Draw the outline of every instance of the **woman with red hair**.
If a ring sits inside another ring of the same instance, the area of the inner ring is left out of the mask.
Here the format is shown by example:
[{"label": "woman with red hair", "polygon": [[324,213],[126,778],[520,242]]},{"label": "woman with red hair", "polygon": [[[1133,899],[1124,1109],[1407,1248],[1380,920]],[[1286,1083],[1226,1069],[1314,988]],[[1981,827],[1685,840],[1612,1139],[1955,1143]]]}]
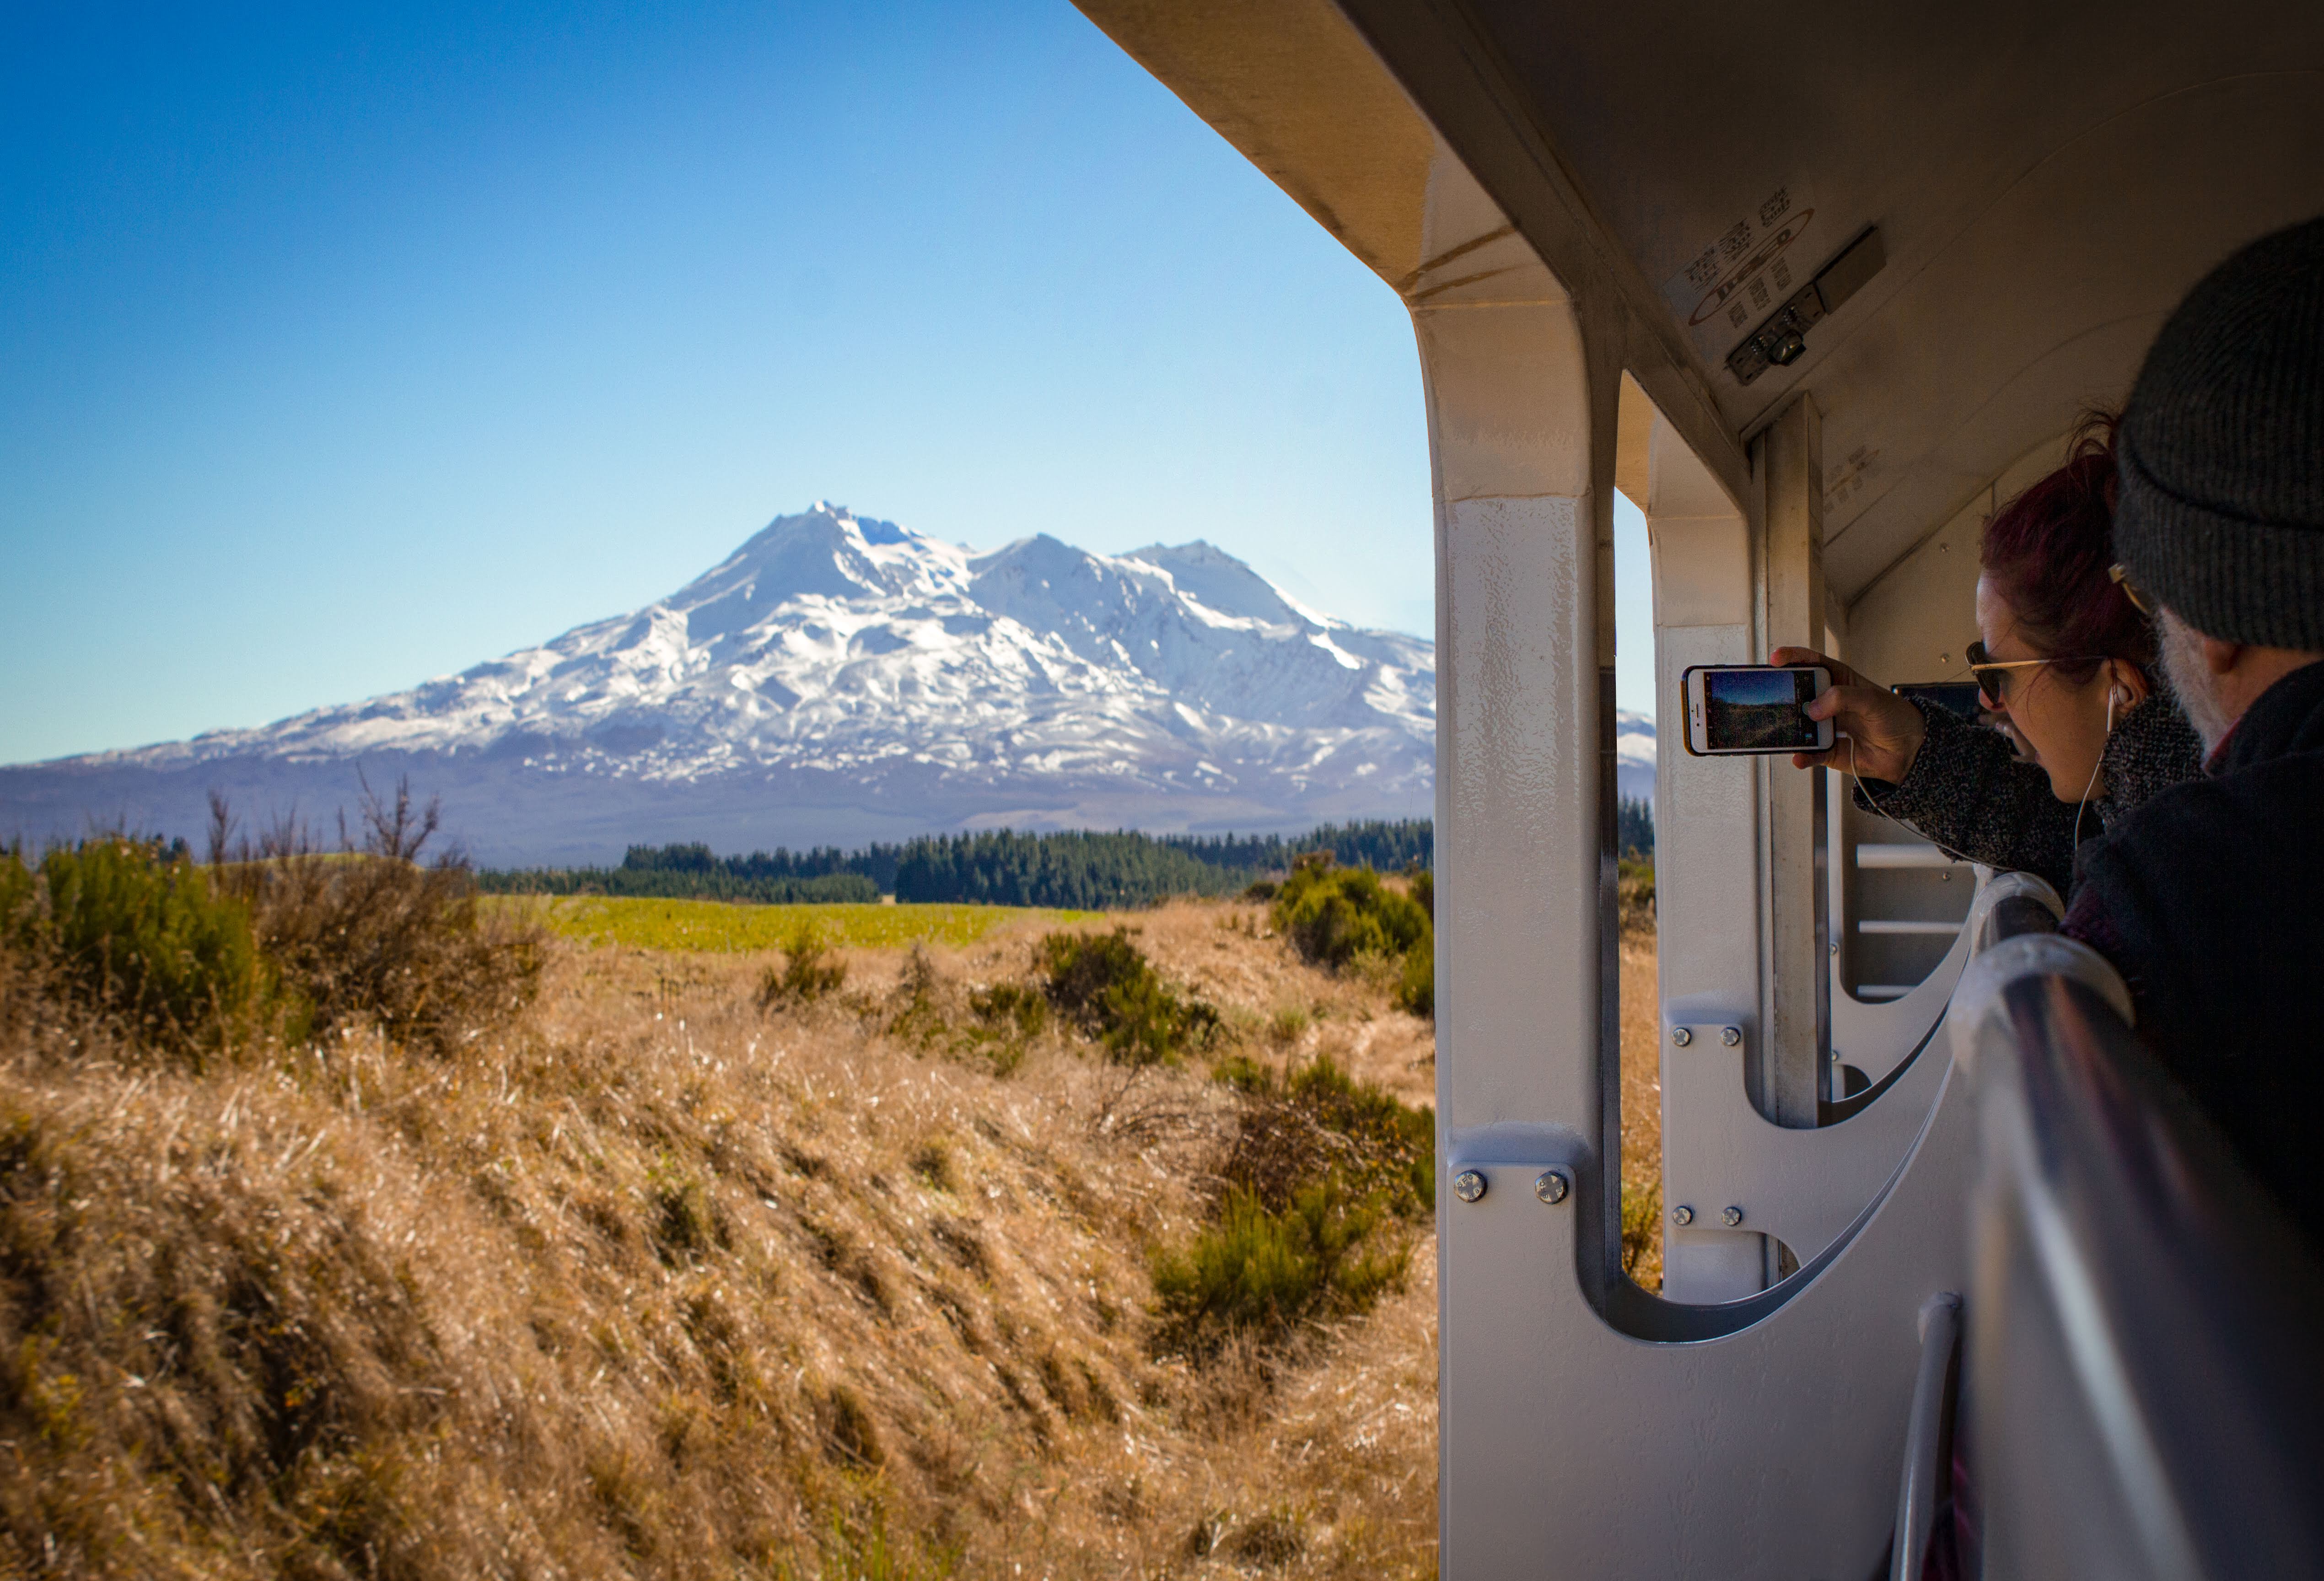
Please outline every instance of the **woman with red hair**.
[{"label": "woman with red hair", "polygon": [[2201,744],[2162,678],[2154,626],[2113,575],[2114,418],[2097,415],[2085,427],[2065,465],[2024,490],[1986,523],[1975,606],[1980,639],[1968,653],[1986,708],[2006,720],[2009,734],[1976,726],[1942,707],[1907,700],[1807,648],[1776,649],[1774,663],[1826,665],[1835,685],[1807,708],[1812,717],[1832,719],[1838,738],[1831,752],[1794,756],[1794,766],[1830,766],[1855,773],[1858,805],[1906,823],[1952,853],[1997,868],[2034,873],[2066,894],[2080,840],[2101,832],[2160,790],[2199,775]]}]

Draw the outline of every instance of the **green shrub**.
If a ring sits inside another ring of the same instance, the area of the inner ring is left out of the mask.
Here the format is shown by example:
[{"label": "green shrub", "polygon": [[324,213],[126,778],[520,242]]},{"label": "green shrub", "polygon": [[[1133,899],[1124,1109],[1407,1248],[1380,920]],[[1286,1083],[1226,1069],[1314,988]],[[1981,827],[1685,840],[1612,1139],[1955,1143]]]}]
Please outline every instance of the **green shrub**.
[{"label": "green shrub", "polygon": [[1227,1197],[1216,1219],[1182,1249],[1159,1253],[1152,1268],[1166,1344],[1205,1353],[1236,1332],[1278,1338],[1304,1321],[1362,1312],[1403,1281],[1409,1266],[1409,1243],[1382,1248],[1369,1245],[1384,1210],[1371,1202],[1354,1197],[1339,1179],[1327,1178],[1301,1188],[1284,1209],[1273,1211],[1250,1191],[1235,1190]]},{"label": "green shrub", "polygon": [[1119,927],[1111,934],[1052,933],[1043,939],[1038,952],[1049,1002],[1065,1017],[1101,1042],[1117,1061],[1139,1066],[1174,1059],[1185,1049],[1207,1046],[1220,1023],[1216,1009],[1198,999],[1182,998],[1171,992],[1125,929]]},{"label": "green shrub", "polygon": [[1271,1095],[1276,1089],[1276,1078],[1272,1069],[1246,1055],[1235,1053],[1213,1067],[1213,1078],[1249,1095]]},{"label": "green shrub", "polygon": [[1634,853],[1620,858],[1618,864],[1618,926],[1623,933],[1651,931],[1655,927],[1656,911],[1655,868],[1653,857]]},{"label": "green shrub", "polygon": [[37,928],[37,884],[32,870],[23,863],[20,846],[0,847],[0,948],[26,948],[33,943]]},{"label": "green shrub", "polygon": [[1415,899],[1387,888],[1371,867],[1335,868],[1328,854],[1316,853],[1298,858],[1275,900],[1273,921],[1308,961],[1340,970],[1360,956],[1400,957],[1430,933],[1428,914]]},{"label": "green shrub", "polygon": [[782,1005],[812,1003],[840,989],[847,975],[844,962],[832,958],[830,948],[818,929],[802,920],[788,940],[781,966],[770,966],[761,975],[758,998],[762,1010]]},{"label": "green shrub", "polygon": [[1295,1070],[1284,1085],[1285,1101],[1342,1141],[1337,1170],[1364,1194],[1382,1200],[1401,1217],[1416,1219],[1434,1211],[1434,1118],[1432,1107],[1407,1105],[1377,1084],[1354,1080],[1329,1058],[1320,1058]]},{"label": "green shrub", "polygon": [[1377,1085],[1355,1080],[1328,1058],[1314,1060],[1280,1077],[1267,1065],[1239,1054],[1219,1062],[1213,1076],[1242,1094],[1234,1142],[1217,1172],[1223,1187],[1210,1223],[1185,1245],[1158,1253],[1153,1268],[1162,1345],[1203,1356],[1234,1332],[1277,1341],[1302,1321],[1363,1310],[1404,1276],[1416,1229],[1434,1209],[1434,1114],[1428,1108],[1408,1106]]},{"label": "green shrub", "polygon": [[1434,980],[1433,931],[1406,954],[1399,978],[1397,997],[1398,1006],[1417,1016],[1433,1019]]},{"label": "green shrub", "polygon": [[1043,994],[1025,985],[1003,983],[970,993],[971,1012],[988,1028],[1019,1040],[1031,1039],[1047,1029],[1049,1005]]},{"label": "green shrub", "polygon": [[180,1050],[217,1047],[260,1005],[267,986],[247,907],[214,888],[208,873],[154,841],[109,836],[49,850],[40,861],[37,883],[13,852],[0,864],[0,912],[15,941],[42,956],[56,981],[73,999],[121,1020],[143,1037]]}]

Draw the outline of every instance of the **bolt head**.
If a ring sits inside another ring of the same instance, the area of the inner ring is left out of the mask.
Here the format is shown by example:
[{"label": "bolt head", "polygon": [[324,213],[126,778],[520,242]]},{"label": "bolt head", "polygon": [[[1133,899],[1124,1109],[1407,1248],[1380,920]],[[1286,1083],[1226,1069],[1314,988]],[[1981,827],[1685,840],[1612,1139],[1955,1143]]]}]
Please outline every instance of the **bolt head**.
[{"label": "bolt head", "polygon": [[1722,1223],[1730,1228],[1739,1226],[1744,1221],[1744,1212],[1739,1207],[1730,1206],[1723,1209],[1721,1215]]},{"label": "bolt head", "polygon": [[1722,1044],[1729,1048],[1739,1046],[1742,1040],[1742,1034],[1738,1027],[1729,1026],[1722,1029],[1720,1035]]},{"label": "bolt head", "polygon": [[1693,1219],[1693,1212],[1690,1206],[1681,1205],[1672,1209],[1671,1217],[1674,1224],[1683,1226],[1691,1225]]},{"label": "bolt head", "polygon": [[1556,1170],[1550,1170],[1540,1175],[1536,1182],[1536,1195],[1543,1203],[1553,1206],[1562,1203],[1567,1197],[1571,1186],[1565,1173]]},{"label": "bolt head", "polygon": [[1674,1046],[1685,1047],[1691,1044],[1692,1036],[1690,1028],[1680,1026],[1673,1029],[1671,1038]]},{"label": "bolt head", "polygon": [[1463,1203],[1474,1203],[1485,1196],[1487,1186],[1485,1177],[1479,1171],[1471,1170],[1460,1172],[1455,1178],[1453,1187],[1455,1196]]}]

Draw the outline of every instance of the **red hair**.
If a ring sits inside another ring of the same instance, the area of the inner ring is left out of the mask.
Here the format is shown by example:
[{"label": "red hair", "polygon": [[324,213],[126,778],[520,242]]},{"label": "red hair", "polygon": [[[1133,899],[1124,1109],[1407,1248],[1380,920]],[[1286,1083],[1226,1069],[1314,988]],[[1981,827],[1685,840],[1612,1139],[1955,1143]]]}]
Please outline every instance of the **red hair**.
[{"label": "red hair", "polygon": [[1980,549],[1980,566],[2014,612],[2019,631],[2041,656],[2090,660],[2089,664],[2060,666],[2086,681],[2099,659],[2115,658],[2151,673],[2157,656],[2154,629],[2108,574],[2114,562],[2111,531],[2116,489],[2113,439],[2119,415],[2093,411],[2078,429],[2066,463],[2010,500],[1985,524]]}]

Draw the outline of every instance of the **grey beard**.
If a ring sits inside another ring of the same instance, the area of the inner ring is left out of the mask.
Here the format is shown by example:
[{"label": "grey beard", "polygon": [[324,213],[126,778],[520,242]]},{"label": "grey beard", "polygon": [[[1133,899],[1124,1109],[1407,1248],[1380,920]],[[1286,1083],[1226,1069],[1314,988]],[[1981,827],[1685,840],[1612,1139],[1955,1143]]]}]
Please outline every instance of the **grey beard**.
[{"label": "grey beard", "polygon": [[2179,706],[2201,739],[2207,757],[2228,734],[2231,724],[2212,691],[2212,678],[2202,654],[2200,636],[2166,606],[2159,614],[2160,657],[2163,670],[2178,699]]}]

